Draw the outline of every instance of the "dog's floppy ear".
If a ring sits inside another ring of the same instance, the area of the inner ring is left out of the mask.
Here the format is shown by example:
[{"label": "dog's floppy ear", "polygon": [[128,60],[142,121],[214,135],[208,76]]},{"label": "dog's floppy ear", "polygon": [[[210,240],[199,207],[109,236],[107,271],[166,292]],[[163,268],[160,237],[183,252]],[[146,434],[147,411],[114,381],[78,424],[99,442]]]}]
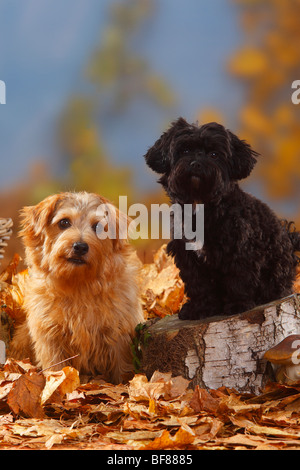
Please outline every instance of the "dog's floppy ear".
[{"label": "dog's floppy ear", "polygon": [[28,206],[23,208],[21,212],[21,227],[20,235],[23,239],[26,246],[37,246],[40,242],[41,236],[43,239],[43,232],[50,221],[59,203],[64,197],[60,194],[54,195],[48,197],[39,203],[35,206]]},{"label": "dog's floppy ear", "polygon": [[185,128],[190,125],[181,117],[177,121],[173,122],[170,128],[165,132],[162,135],[148,151],[145,155],[145,159],[148,166],[157,173],[162,174],[166,173],[170,168],[170,164],[168,156],[169,151],[172,140],[178,130]]},{"label": "dog's floppy ear", "polygon": [[232,163],[230,173],[232,179],[237,180],[243,179],[249,176],[254,167],[257,162],[258,153],[252,149],[250,145],[245,141],[240,139],[230,131],[228,131],[230,138],[231,149],[232,155]]},{"label": "dog's floppy ear", "polygon": [[99,219],[96,230],[96,234],[100,240],[104,235],[104,239],[109,238],[112,242],[115,251],[121,250],[128,245],[128,229],[131,219],[125,213],[121,211],[113,204],[105,198],[98,196],[99,200],[99,205],[96,212],[97,216]]}]

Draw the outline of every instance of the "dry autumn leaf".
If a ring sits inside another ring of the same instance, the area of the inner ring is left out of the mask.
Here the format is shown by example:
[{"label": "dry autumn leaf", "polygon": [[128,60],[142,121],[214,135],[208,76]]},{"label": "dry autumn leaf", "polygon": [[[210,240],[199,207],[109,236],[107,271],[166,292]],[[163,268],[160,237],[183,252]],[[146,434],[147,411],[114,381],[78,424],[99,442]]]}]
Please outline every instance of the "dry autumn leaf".
[{"label": "dry autumn leaf", "polygon": [[16,253],[6,269],[0,275],[0,308],[17,323],[23,321],[24,317],[23,305],[25,284],[28,274],[27,270],[17,273],[18,266],[21,259]]},{"label": "dry autumn leaf", "polygon": [[40,402],[41,394],[45,384],[45,380],[44,376],[36,372],[28,372],[19,377],[16,381],[14,386],[8,395],[7,402],[8,405],[15,415],[19,416],[19,415],[27,417],[44,418],[44,412]]},{"label": "dry autumn leaf", "polygon": [[56,392],[62,397],[67,393],[71,393],[80,385],[79,374],[77,370],[69,366],[64,368],[60,371],[55,372],[51,371],[45,371],[44,374],[46,381],[45,386],[41,395],[41,405],[45,404],[50,397]]},{"label": "dry autumn leaf", "polygon": [[156,370],[149,382],[143,374],[138,374],[130,381],[129,390],[129,394],[130,398],[136,401],[155,400],[161,397],[166,399],[170,399],[181,396],[185,393],[189,384],[188,380],[182,377],[172,377],[172,373],[161,373]]},{"label": "dry autumn leaf", "polygon": [[205,411],[209,413],[215,413],[218,409],[220,400],[215,399],[211,395],[207,390],[203,389],[202,389],[198,386],[196,386],[193,396],[189,404],[193,409],[197,412]]},{"label": "dry autumn leaf", "polygon": [[152,264],[144,265],[142,269],[141,278],[142,304],[145,312],[148,318],[155,316],[162,317],[173,314],[178,312],[185,300],[184,295],[184,285],[179,275],[179,271],[174,263],[173,259],[166,254],[166,245],[163,245],[154,256],[154,261]]},{"label": "dry autumn leaf", "polygon": [[172,449],[176,449],[185,448],[189,445],[193,443],[195,436],[194,432],[186,425],[182,425],[174,436],[171,436],[170,432],[166,430],[162,433],[160,437],[156,437],[153,441],[140,449],[141,450],[153,450]]}]

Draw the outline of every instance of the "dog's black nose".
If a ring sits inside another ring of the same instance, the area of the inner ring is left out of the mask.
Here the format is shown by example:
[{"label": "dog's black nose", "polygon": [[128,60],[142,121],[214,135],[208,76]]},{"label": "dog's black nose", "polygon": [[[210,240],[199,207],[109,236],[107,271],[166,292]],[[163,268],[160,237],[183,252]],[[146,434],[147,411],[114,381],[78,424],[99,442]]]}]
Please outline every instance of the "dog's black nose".
[{"label": "dog's black nose", "polygon": [[73,245],[73,249],[75,254],[79,256],[83,256],[84,255],[88,252],[89,248],[88,244],[84,242],[75,242]]}]

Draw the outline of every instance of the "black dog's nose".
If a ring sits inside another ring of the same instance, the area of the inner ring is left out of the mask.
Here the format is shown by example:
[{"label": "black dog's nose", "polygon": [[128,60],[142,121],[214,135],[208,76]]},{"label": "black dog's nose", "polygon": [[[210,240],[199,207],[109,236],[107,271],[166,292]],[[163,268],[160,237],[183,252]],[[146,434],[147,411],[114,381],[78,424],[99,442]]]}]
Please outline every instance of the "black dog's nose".
[{"label": "black dog's nose", "polygon": [[75,242],[73,245],[73,249],[75,254],[79,256],[83,256],[84,255],[88,252],[89,248],[88,244],[84,242]]}]

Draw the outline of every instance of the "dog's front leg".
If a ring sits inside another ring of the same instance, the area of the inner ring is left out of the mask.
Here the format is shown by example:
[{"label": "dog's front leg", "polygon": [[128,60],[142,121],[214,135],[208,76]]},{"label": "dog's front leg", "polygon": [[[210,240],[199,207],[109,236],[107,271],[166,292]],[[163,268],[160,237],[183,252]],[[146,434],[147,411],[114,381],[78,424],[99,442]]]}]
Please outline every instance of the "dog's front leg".
[{"label": "dog's front leg", "polygon": [[182,320],[197,320],[221,314],[221,306],[215,281],[211,278],[209,270],[204,267],[198,268],[197,272],[192,274],[193,278],[191,280],[191,273],[186,277],[183,269],[179,271],[183,280],[186,279],[185,284],[185,292],[188,298],[187,302],[184,304],[179,313],[179,318]]},{"label": "dog's front leg", "polygon": [[259,277],[255,275],[256,273],[250,266],[246,269],[242,269],[243,264],[241,260],[239,268],[237,265],[227,273],[224,275],[222,283],[223,297],[223,311],[224,315],[232,315],[241,313],[249,310],[253,308],[257,305],[256,298],[256,291]]},{"label": "dog's front leg", "polygon": [[183,320],[194,320],[214,316],[221,313],[221,305],[218,292],[219,292],[216,279],[216,275],[207,264],[204,259],[198,256],[194,251],[186,250],[185,245],[181,240],[174,240],[168,243],[167,252],[174,256],[175,263],[180,271],[180,275],[185,285],[185,292],[188,300],[183,306],[179,314],[179,318]]},{"label": "dog's front leg", "polygon": [[[64,352],[61,343],[59,344],[46,338],[46,336],[41,336],[34,341],[34,345],[33,347],[36,359],[38,358],[38,365],[42,370],[50,368],[51,370],[56,371],[60,370],[66,366],[71,365],[66,359],[72,355],[67,352]],[[62,361],[66,362],[61,363]]]}]

